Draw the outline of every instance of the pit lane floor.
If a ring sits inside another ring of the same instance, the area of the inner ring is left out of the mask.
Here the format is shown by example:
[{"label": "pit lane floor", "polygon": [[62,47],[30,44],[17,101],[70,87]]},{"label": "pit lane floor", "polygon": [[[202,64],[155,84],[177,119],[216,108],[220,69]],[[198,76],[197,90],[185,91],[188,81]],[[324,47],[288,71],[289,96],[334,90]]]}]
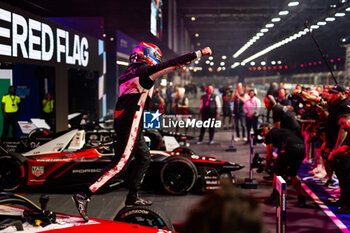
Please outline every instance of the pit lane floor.
[{"label": "pit lane floor", "polygon": [[[252,177],[258,181],[258,189],[242,189],[240,184],[244,183],[244,179],[249,177],[249,146],[242,143],[244,142],[234,142],[238,152],[228,152],[224,151],[231,145],[231,130],[217,130],[214,139],[215,143],[211,145],[204,144],[200,145],[196,145],[193,139],[190,147],[199,154],[216,156],[216,158],[243,164],[246,167],[235,173],[238,188],[244,193],[252,196],[260,203],[263,210],[265,227],[271,232],[276,232],[276,210],[273,206],[264,204],[263,200],[271,194],[271,182],[263,179],[266,174],[259,174],[254,171]],[[329,233],[341,232],[337,226],[324,213],[313,201],[309,196],[307,202],[310,208],[301,208],[295,207],[297,196],[291,184],[288,184],[287,197],[287,232],[300,233],[326,232]],[[160,193],[141,192],[141,196],[152,201],[154,205],[162,209],[174,223],[182,223],[186,218],[187,213],[201,198],[202,194],[193,193],[183,196],[176,196]],[[109,219],[112,220],[116,214],[123,206],[127,190],[124,188],[119,188],[103,194],[94,195],[88,209],[88,216],[95,218]],[[75,191],[72,190],[65,193],[57,193],[49,192],[50,200],[47,208],[52,211],[77,215],[78,214],[72,201],[71,196]],[[37,203],[41,193],[26,191],[25,196]],[[262,145],[258,145],[253,149],[261,155],[264,155],[265,149]],[[207,134],[204,140],[207,143]],[[196,132],[196,138],[198,138],[198,132]]]}]

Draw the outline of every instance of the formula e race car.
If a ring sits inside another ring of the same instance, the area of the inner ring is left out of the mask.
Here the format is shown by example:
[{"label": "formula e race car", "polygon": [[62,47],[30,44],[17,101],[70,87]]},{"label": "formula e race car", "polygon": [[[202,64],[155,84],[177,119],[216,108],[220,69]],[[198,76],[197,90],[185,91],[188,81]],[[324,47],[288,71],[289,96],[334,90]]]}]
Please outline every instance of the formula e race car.
[{"label": "formula e race car", "polygon": [[25,197],[15,194],[2,192],[0,195],[0,232],[15,232],[19,231],[30,232],[85,232],[111,232],[130,233],[134,232],[143,233],[164,233],[176,230],[174,226],[161,210],[158,208],[146,206],[125,207],[120,210],[115,217],[114,221],[90,218],[89,222],[84,222],[81,217],[57,213],[47,210],[46,206],[49,200],[49,195],[42,195],[40,198],[40,207]]},{"label": "formula e race car", "polygon": [[[0,190],[5,191],[12,191],[22,187],[46,186],[47,187],[62,187],[67,186],[74,187],[88,182],[109,163],[114,155],[113,147],[114,139],[112,134],[107,131],[89,131],[74,129],[34,149],[24,153],[8,153],[2,152],[0,156]],[[218,160],[213,157],[198,155],[189,149],[180,147],[170,151],[151,150],[151,164],[146,175],[143,183],[145,188],[152,188],[159,187],[172,194],[184,194],[192,190],[199,190],[203,191],[215,189],[219,186],[219,181],[221,176],[227,176],[232,178],[232,172],[243,168],[242,165],[230,162]],[[125,175],[111,181],[108,187],[127,182]]]}]

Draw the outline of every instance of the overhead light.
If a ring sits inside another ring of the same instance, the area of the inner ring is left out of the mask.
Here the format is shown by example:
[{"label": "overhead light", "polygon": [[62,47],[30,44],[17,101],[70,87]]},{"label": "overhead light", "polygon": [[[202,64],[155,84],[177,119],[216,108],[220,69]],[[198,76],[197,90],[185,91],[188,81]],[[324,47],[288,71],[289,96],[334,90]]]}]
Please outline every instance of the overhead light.
[{"label": "overhead light", "polygon": [[268,32],[269,29],[265,28],[263,29],[262,29],[259,31],[265,33]]},{"label": "overhead light", "polygon": [[337,20],[333,17],[328,17],[324,20],[330,22]]},{"label": "overhead light", "polygon": [[270,23],[265,25],[266,28],[270,28],[274,27],[274,24]]},{"label": "overhead light", "polygon": [[317,25],[313,25],[312,24],[311,29],[318,29],[320,27]]},{"label": "overhead light", "polygon": [[224,60],[227,58],[224,54],[222,57],[223,61]]},{"label": "overhead light", "polygon": [[272,18],[271,22],[278,22],[282,19],[279,18]]},{"label": "overhead light", "polygon": [[225,64],[225,62],[220,62],[220,66],[224,66]]},{"label": "overhead light", "polygon": [[264,35],[264,33],[260,32],[260,33],[255,34],[260,37]]},{"label": "overhead light", "polygon": [[288,15],[289,13],[289,11],[281,11],[280,10],[279,15]]},{"label": "overhead light", "polygon": [[[233,69],[239,66],[241,64],[239,62],[235,62],[232,66],[231,64],[231,69]],[[241,65],[243,65],[242,63]]]},{"label": "overhead light", "polygon": [[245,66],[247,64],[245,62],[241,62],[240,64],[241,66]]},{"label": "overhead light", "polygon": [[344,17],[346,14],[342,12],[339,12],[335,14],[335,17]]},{"label": "overhead light", "polygon": [[346,8],[345,11],[350,11],[350,7],[348,8]]},{"label": "overhead light", "polygon": [[293,2],[289,2],[288,5],[290,7],[298,6],[299,4],[299,2],[297,1],[291,1]]},{"label": "overhead light", "polygon": [[208,64],[211,62],[208,60],[207,59],[205,63]]},{"label": "overhead light", "polygon": [[209,60],[213,60],[213,57],[211,56],[208,57]]},{"label": "overhead light", "polygon": [[249,65],[254,66],[255,64],[255,62],[253,61],[249,63],[251,64]]},{"label": "overhead light", "polygon": [[321,21],[317,23],[317,25],[322,26],[326,25],[327,23],[323,21]]},{"label": "overhead light", "polygon": [[195,33],[195,37],[199,37],[199,33]]},{"label": "overhead light", "polygon": [[119,61],[118,59],[116,63],[119,65],[126,66],[130,65],[127,63],[129,62]]},{"label": "overhead light", "polygon": [[253,42],[249,42],[247,43],[238,50],[233,56],[233,58],[236,58],[241,54],[253,44]]},{"label": "overhead light", "polygon": [[192,16],[191,19],[191,21],[195,21],[196,19],[196,18]]}]

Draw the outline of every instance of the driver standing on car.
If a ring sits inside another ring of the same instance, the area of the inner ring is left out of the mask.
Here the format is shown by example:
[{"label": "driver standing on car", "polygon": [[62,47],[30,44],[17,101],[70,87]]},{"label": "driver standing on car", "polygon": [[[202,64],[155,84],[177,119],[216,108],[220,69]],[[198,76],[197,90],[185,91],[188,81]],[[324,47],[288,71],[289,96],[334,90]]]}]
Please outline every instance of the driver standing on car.
[{"label": "driver standing on car", "polygon": [[87,210],[87,206],[91,196],[114,177],[119,175],[126,170],[132,157],[135,157],[135,162],[129,174],[128,185],[129,191],[125,203],[126,206],[140,205],[150,205],[153,203],[139,197],[138,194],[143,178],[149,166],[150,160],[150,154],[142,133],[142,117],[145,104],[147,97],[151,95],[153,86],[155,80],[165,74],[172,72],[193,62],[198,58],[212,53],[209,47],[172,59],[166,62],[162,62],[162,55],[160,49],[152,43],[141,42],[134,50],[130,57],[130,64],[127,69],[121,76],[119,80],[120,95],[116,104],[114,127],[116,134],[115,155],[110,164],[105,167],[92,181],[87,189],[77,194],[73,195],[73,199],[80,214],[86,222],[88,221]]}]

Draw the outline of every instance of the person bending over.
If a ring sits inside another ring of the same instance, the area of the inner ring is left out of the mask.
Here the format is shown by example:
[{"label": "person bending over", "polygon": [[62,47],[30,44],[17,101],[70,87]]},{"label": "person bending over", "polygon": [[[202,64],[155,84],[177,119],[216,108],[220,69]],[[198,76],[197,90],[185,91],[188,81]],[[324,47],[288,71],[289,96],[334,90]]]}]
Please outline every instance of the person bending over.
[{"label": "person bending over", "polygon": [[302,192],[300,179],[297,175],[297,172],[305,156],[305,148],[303,140],[301,139],[294,133],[291,130],[283,128],[272,128],[272,125],[268,123],[263,123],[259,129],[261,136],[263,136],[265,141],[267,151],[266,156],[266,160],[265,169],[269,163],[272,157],[273,148],[278,148],[278,155],[274,172],[273,185],[273,191],[271,195],[265,202],[268,204],[272,204],[276,198],[277,193],[276,186],[276,176],[287,176],[291,177],[292,182],[297,192],[298,196],[298,201],[297,206],[301,207],[305,207],[306,197]]}]

